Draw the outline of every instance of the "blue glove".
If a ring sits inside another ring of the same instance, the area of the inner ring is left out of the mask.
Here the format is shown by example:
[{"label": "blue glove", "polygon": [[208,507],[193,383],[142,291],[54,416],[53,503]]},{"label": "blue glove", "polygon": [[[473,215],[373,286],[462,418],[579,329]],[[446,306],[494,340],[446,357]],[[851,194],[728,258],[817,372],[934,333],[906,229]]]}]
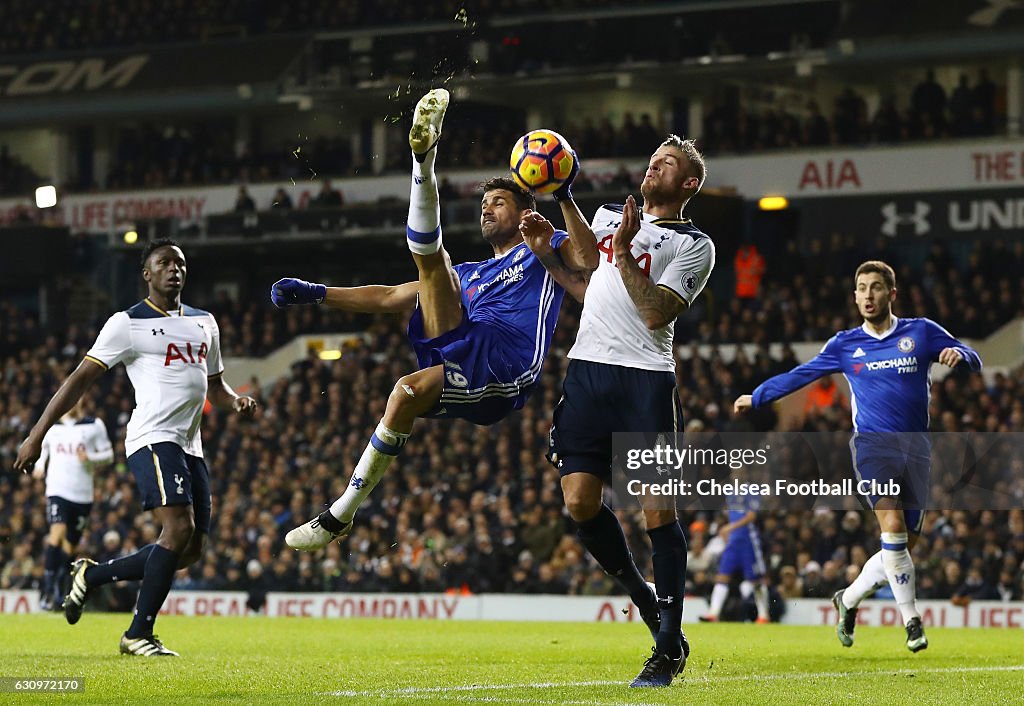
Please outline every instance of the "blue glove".
[{"label": "blue glove", "polygon": [[558,189],[552,192],[552,196],[557,203],[565,200],[570,200],[573,198],[570,186],[578,175],[580,170],[579,161],[574,150],[569,149],[573,159],[573,165],[570,174]]},{"label": "blue glove", "polygon": [[272,303],[279,308],[286,308],[294,305],[315,304],[322,303],[326,295],[326,285],[308,282],[297,278],[283,278],[274,283],[271,289],[270,296]]}]

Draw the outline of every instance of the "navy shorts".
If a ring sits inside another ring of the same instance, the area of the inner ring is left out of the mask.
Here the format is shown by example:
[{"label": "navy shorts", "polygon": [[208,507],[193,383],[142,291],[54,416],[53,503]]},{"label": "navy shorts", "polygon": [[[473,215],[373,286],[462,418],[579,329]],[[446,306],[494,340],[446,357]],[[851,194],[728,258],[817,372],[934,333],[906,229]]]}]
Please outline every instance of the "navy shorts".
[{"label": "navy shorts", "polygon": [[[855,433],[850,442],[857,482],[874,480],[878,486],[884,486],[890,481],[895,481],[900,487],[898,499],[903,509],[905,521],[908,531],[920,534],[930,490],[930,449],[926,436],[913,434]],[[861,496],[873,510],[878,500],[888,495],[870,492]]]},{"label": "navy shorts", "polygon": [[[759,540],[729,542],[722,554],[719,561],[718,573],[732,576],[741,572],[746,580],[757,580],[765,575],[765,566]],[[747,528],[738,528],[735,532],[742,532]]]},{"label": "navy shorts", "polygon": [[613,434],[617,432],[657,433],[682,432],[683,421],[677,393],[675,373],[665,371],[652,371],[580,360],[571,360],[565,378],[562,397],[555,409],[549,439],[548,459],[563,476],[578,472],[587,472],[610,484],[613,455]]},{"label": "navy shorts", "polygon": [[458,327],[432,339],[424,337],[422,313],[417,306],[409,322],[408,335],[421,370],[440,365],[444,366],[444,381],[440,402],[426,417],[444,419],[461,418],[478,425],[490,425],[504,418],[512,411],[522,408],[533,390],[543,360],[537,361],[532,365],[521,362],[506,353],[510,348],[508,335],[485,323],[471,321],[464,315]]},{"label": "navy shorts", "polygon": [[48,496],[48,521],[50,525],[59,524],[66,524],[66,537],[72,546],[76,545],[80,539],[88,522],[91,511],[92,503],[80,503],[72,502],[58,496]]},{"label": "navy shorts", "polygon": [[208,535],[210,530],[212,500],[208,469],[203,458],[186,454],[180,446],[171,442],[159,442],[140,449],[128,457],[128,465],[134,475],[140,492],[143,509],[150,510],[157,507],[179,505],[191,505],[194,510],[194,520],[196,529]]}]

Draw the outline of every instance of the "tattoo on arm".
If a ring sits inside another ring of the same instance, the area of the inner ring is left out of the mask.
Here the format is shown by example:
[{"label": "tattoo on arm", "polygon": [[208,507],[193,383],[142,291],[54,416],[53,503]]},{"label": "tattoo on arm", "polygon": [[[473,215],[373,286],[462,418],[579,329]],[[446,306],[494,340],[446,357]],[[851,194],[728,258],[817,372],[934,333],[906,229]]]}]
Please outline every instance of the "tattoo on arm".
[{"label": "tattoo on arm", "polygon": [[556,281],[578,301],[582,302],[589,279],[589,272],[572,270],[565,265],[553,250],[537,257]]},{"label": "tattoo on arm", "polygon": [[616,263],[620,276],[627,291],[645,324],[650,328],[660,328],[678,317],[685,305],[677,296],[657,286],[644,274],[635,260],[628,255],[624,257],[616,257]]}]

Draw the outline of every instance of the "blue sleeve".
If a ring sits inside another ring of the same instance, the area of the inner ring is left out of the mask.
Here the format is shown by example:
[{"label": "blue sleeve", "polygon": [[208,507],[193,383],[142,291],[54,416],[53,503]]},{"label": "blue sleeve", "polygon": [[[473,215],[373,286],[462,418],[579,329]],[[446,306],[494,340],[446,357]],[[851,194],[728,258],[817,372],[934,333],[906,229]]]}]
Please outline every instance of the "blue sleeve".
[{"label": "blue sleeve", "polygon": [[759,407],[779,399],[822,377],[841,371],[838,338],[834,335],[823,347],[820,353],[809,361],[796,367],[791,370],[768,379],[754,390],[752,397],[752,403],[754,407]]},{"label": "blue sleeve", "polygon": [[941,351],[947,348],[954,348],[963,356],[963,360],[956,368],[966,367],[973,372],[979,372],[982,368],[982,362],[978,353],[972,348],[959,341],[940,325],[929,319],[924,319],[927,335],[930,362],[936,362]]}]

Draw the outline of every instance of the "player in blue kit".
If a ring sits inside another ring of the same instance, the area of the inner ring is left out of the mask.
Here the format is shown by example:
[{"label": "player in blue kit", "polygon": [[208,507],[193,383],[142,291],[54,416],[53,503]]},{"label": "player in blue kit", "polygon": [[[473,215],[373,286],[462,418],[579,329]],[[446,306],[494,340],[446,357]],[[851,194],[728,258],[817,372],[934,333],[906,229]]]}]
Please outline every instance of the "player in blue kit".
[{"label": "player in blue kit", "polygon": [[852,646],[858,604],[887,581],[895,596],[906,628],[908,648],[914,653],[928,646],[915,601],[915,570],[909,552],[920,533],[929,490],[930,444],[928,437],[929,369],[933,362],[978,372],[983,365],[978,353],[950,335],[944,328],[927,318],[899,319],[892,314],[892,305],[897,293],[893,268],[881,261],[867,261],[855,272],[855,300],[864,322],[860,327],[836,333],[812,360],[762,383],[752,394],[738,397],[733,408],[738,412],[766,405],[825,375],[842,372],[851,387],[854,433],[851,445],[857,480],[896,481],[902,487],[899,497],[865,496],[881,527],[881,550],[868,560],[853,583],[832,598],[839,614],[837,634],[843,646]]},{"label": "player in blue kit", "polygon": [[726,546],[719,559],[719,563],[708,614],[699,618],[704,622],[717,622],[729,592],[729,583],[733,575],[742,573],[743,577],[740,587],[742,598],[747,599],[753,594],[757,612],[757,624],[770,623],[767,586],[764,582],[765,568],[759,530],[756,521],[761,502],[759,495],[745,494],[741,495],[730,495],[727,499],[728,522],[718,530],[718,536],[726,542]]},{"label": "player in blue kit", "polygon": [[[481,425],[490,425],[523,406],[536,385],[550,343],[565,288],[581,299],[586,285],[583,277],[562,268],[549,273],[527,246],[519,230],[520,219],[537,205],[532,195],[507,178],[493,178],[484,185],[480,221],[483,238],[493,247],[493,259],[453,266],[442,244],[438,188],[434,168],[443,117],[449,101],[448,91],[435,88],[418,102],[409,139],[413,155],[413,172],[406,236],[419,273],[418,281],[395,286],[329,287],[292,278],[281,279],[272,286],[271,299],[276,306],[323,303],[332,308],[365,313],[412,313],[407,332],[417,356],[419,370],[398,380],[388,400],[385,412],[353,472],[345,492],[325,512],[286,534],[286,543],[297,550],[314,551],[351,531],[355,512],[405,446],[417,417],[460,418]],[[549,245],[556,250],[567,238],[565,231],[552,234]]]}]

